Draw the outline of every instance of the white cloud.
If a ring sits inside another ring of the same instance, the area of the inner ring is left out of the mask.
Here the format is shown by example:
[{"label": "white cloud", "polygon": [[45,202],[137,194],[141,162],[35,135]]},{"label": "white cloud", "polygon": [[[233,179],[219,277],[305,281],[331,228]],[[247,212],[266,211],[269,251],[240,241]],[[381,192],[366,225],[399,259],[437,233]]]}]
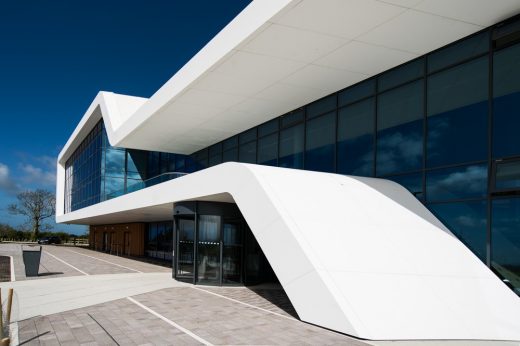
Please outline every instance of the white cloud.
[{"label": "white cloud", "polygon": [[11,179],[10,175],[10,171],[8,166],[2,163],[0,163],[0,190],[2,190],[10,194],[14,194],[18,192],[19,189],[16,183]]},{"label": "white cloud", "polygon": [[21,179],[24,183],[29,184],[35,184],[40,186],[38,187],[51,187],[55,185],[56,181],[56,174],[54,170],[45,170],[39,167],[34,166],[31,164],[21,164],[20,169],[24,175],[23,175]]}]

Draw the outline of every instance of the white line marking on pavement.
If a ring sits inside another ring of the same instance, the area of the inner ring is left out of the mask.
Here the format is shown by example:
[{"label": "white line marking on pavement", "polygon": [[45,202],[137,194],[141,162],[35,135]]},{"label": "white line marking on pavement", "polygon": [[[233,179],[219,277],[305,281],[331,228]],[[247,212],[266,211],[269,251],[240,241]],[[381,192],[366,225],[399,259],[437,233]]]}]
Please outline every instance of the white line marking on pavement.
[{"label": "white line marking on pavement", "polygon": [[143,309],[147,311],[179,330],[190,336],[196,340],[204,344],[204,345],[213,346],[211,343],[195,334],[187,329],[186,329],[174,322],[144,305],[130,297],[127,297],[128,301],[129,300]]},{"label": "white line marking on pavement", "polygon": [[70,264],[46,251],[44,251],[44,252],[52,257],[68,266],[85,275],[89,276],[90,274],[87,273]]},{"label": "white line marking on pavement", "polygon": [[66,251],[88,257],[104,262],[120,267],[136,272],[140,273],[144,273],[143,272],[126,266],[115,263],[105,260],[92,256],[80,253],[81,252],[78,252],[70,250],[66,250]]},{"label": "white line marking on pavement", "polygon": [[9,256],[10,258],[10,271],[11,275],[10,276],[11,280],[9,281],[13,282],[16,281],[15,276],[14,265],[14,261],[13,256]]},{"label": "white line marking on pavement", "polygon": [[229,300],[246,306],[266,312],[284,318],[295,321],[299,321],[299,320],[293,317],[280,314],[266,309],[249,304],[235,299],[231,298],[203,289],[196,287],[190,287],[197,290],[198,290]]}]

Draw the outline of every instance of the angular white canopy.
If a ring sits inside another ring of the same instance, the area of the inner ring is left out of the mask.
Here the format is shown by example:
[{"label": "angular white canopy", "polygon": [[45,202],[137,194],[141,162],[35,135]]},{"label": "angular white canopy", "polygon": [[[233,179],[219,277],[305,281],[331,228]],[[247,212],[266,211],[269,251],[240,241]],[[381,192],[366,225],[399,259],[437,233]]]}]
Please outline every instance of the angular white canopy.
[{"label": "angular white canopy", "polygon": [[[113,146],[189,154],[315,100],[445,45],[520,12],[520,0],[266,0],[253,2],[245,9],[148,100],[121,96],[109,107],[103,107],[104,122],[111,118],[113,132],[108,136]],[[82,138],[76,131],[60,155],[60,161],[66,158]],[[97,101],[85,116],[90,117]]]}]

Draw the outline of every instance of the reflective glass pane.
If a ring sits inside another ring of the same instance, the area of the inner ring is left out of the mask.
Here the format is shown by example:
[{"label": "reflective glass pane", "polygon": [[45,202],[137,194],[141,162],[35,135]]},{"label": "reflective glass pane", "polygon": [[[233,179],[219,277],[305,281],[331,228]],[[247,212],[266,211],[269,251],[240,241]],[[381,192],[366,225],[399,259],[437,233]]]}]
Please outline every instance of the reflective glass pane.
[{"label": "reflective glass pane", "polygon": [[249,163],[256,163],[256,141],[255,141],[244,144],[241,144],[239,150],[239,160],[240,162]]},{"label": "reflective glass pane", "polygon": [[125,183],[125,179],[121,177],[105,177],[104,180],[105,189],[105,193],[108,197],[108,195],[114,195],[110,197],[117,197],[123,194],[124,194]]},{"label": "reflective glass pane", "polygon": [[223,152],[223,162],[228,162],[232,161],[233,162],[237,162],[238,160],[238,148],[234,148]]},{"label": "reflective glass pane", "polygon": [[421,77],[424,75],[424,58],[419,59],[396,68],[381,75],[378,79],[378,88],[379,92],[386,90],[393,87]]},{"label": "reflective glass pane", "polygon": [[195,223],[193,219],[178,218],[176,221],[177,222],[178,238],[177,270],[177,276],[182,277],[193,277],[194,273],[194,250],[195,228]]},{"label": "reflective glass pane", "polygon": [[274,134],[258,139],[258,154],[257,163],[265,165],[273,166],[277,166],[278,150],[278,134],[274,132]]},{"label": "reflective glass pane", "polygon": [[500,162],[496,164],[495,183],[495,189],[499,190],[520,189],[520,161],[515,161],[511,162]]},{"label": "reflective glass pane", "polygon": [[280,150],[279,165],[280,167],[297,168],[303,168],[304,130],[303,124],[302,124],[280,131]]},{"label": "reflective glass pane", "polygon": [[240,225],[236,223],[224,223],[223,228],[223,240],[222,263],[223,281],[230,283],[241,283],[242,261],[242,231]]},{"label": "reflective glass pane", "polygon": [[210,156],[208,160],[208,165],[209,167],[214,166],[218,164],[222,163],[222,155],[220,154],[216,154],[218,155]]},{"label": "reflective glass pane", "polygon": [[110,149],[106,149],[105,158],[106,156],[106,174],[115,177],[124,177],[125,171],[125,151],[123,150]]},{"label": "reflective glass pane", "polygon": [[377,125],[378,129],[377,146],[377,160],[376,169],[377,175],[383,175],[420,169],[422,167],[423,147],[423,81],[421,80],[381,94],[378,98],[378,104]]},{"label": "reflective glass pane", "polygon": [[508,280],[508,285],[514,287],[515,292],[520,295],[520,198],[516,198],[496,199],[492,201],[491,261],[492,267],[499,277]]},{"label": "reflective glass pane", "polygon": [[489,32],[487,31],[466,39],[430,54],[428,57],[428,72],[432,72],[481,54],[487,52],[489,48]]},{"label": "reflective glass pane", "polygon": [[294,124],[298,123],[304,120],[304,113],[303,109],[299,109],[286,114],[281,117],[281,126],[283,127],[287,127]]},{"label": "reflective glass pane", "polygon": [[486,196],[487,192],[487,175],[488,170],[487,165],[483,164],[435,170],[426,173],[426,186],[427,200],[430,201],[472,198],[481,198]]},{"label": "reflective glass pane", "polygon": [[427,206],[451,232],[455,235],[476,255],[484,262],[486,262],[487,223],[487,201],[472,201],[470,202],[431,204]]},{"label": "reflective glass pane", "polygon": [[498,158],[520,155],[520,136],[518,132],[520,125],[520,44],[495,52],[493,60],[493,157]]},{"label": "reflective glass pane", "polygon": [[412,174],[407,174],[395,176],[387,177],[385,178],[393,181],[401,185],[411,192],[415,197],[422,200],[424,197],[423,190],[422,177],[422,173],[416,173]]},{"label": "reflective glass pane", "polygon": [[206,281],[219,282],[220,278],[220,217],[212,215],[200,215],[198,219],[198,281]]},{"label": "reflective glass pane", "polygon": [[362,176],[373,176],[373,154],[375,110],[375,103],[373,98],[340,109],[338,114],[337,141],[337,172],[343,174],[348,174]]},{"label": "reflective glass pane", "polygon": [[241,144],[249,142],[256,139],[257,134],[257,130],[258,129],[254,128],[247,131],[246,131],[239,135],[239,144]]},{"label": "reflective glass pane", "polygon": [[428,94],[427,103],[428,117],[427,166],[432,167],[464,162],[483,160],[487,158],[488,104],[488,57],[478,59],[436,74],[428,78]]},{"label": "reflective glass pane", "polygon": [[229,138],[224,141],[223,142],[223,150],[230,150],[228,149],[234,148],[238,146],[238,136],[234,136],[234,137]]},{"label": "reflective glass pane", "polygon": [[306,112],[308,120],[309,119],[333,110],[336,108],[336,94],[331,94],[333,95],[328,96],[310,104],[306,108]]},{"label": "reflective glass pane", "polygon": [[332,172],[334,171],[335,149],[336,113],[332,112],[314,119],[307,121],[306,134],[305,169],[315,171]]},{"label": "reflective glass pane", "polygon": [[338,93],[338,106],[340,107],[349,104],[367,97],[373,95],[375,92],[375,79],[371,79],[358,84],[352,87],[350,87]]},{"label": "reflective glass pane", "polygon": [[262,137],[278,131],[279,127],[279,119],[277,118],[258,126],[258,137]]},{"label": "reflective glass pane", "polygon": [[214,156],[221,155],[222,151],[222,143],[218,143],[214,145],[213,144],[210,148],[209,146],[209,156]]}]

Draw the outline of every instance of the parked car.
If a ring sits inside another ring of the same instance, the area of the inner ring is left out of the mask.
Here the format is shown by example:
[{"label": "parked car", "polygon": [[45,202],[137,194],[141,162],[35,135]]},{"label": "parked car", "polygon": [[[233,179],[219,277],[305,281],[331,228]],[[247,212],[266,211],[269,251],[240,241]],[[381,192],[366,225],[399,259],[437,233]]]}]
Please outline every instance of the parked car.
[{"label": "parked car", "polygon": [[52,237],[44,237],[38,240],[38,244],[61,244],[61,240],[59,237],[55,236],[50,236]]}]

